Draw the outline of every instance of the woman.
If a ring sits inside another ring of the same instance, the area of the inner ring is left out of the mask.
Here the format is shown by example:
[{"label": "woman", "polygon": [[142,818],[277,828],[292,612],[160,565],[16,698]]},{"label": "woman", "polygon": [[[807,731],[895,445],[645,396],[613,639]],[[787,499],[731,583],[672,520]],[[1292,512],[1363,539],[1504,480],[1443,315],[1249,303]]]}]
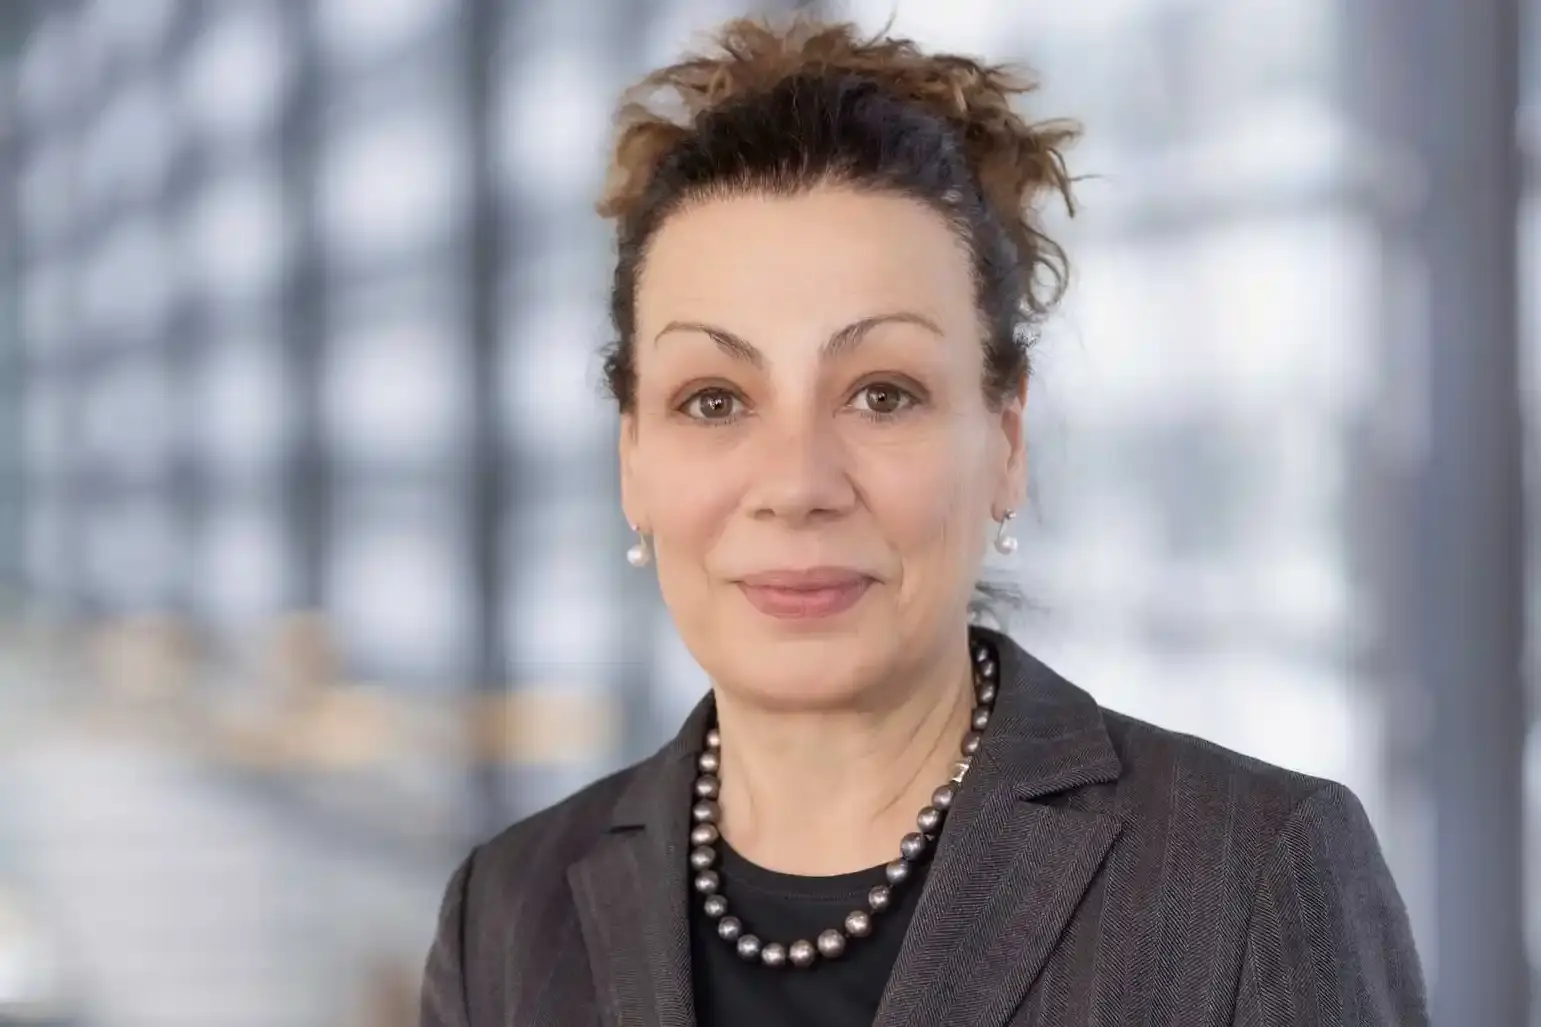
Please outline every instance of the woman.
[{"label": "woman", "polygon": [[[806,23],[784,32],[741,21],[723,30],[721,51],[655,72],[621,113],[614,176],[600,208],[619,225],[612,314],[619,334],[606,371],[621,412],[623,507],[638,536],[630,562],[653,565],[676,627],[714,685],[676,739],[651,759],[592,786],[477,848],[452,879],[426,972],[422,1022],[430,1027],[659,1024],[709,1027],[886,1025],[1412,1025],[1426,1022],[1421,976],[1403,908],[1358,801],[1343,787],[1293,774],[1108,711],[1000,634],[969,626],[970,598],[986,545],[1013,551],[1012,517],[1024,493],[1028,344],[1066,279],[1063,253],[1038,227],[1044,199],[1070,199],[1062,153],[1073,127],[1025,123],[1010,107],[1023,85],[963,57],[924,55],[910,42]],[[650,104],[666,92],[677,118]]]}]

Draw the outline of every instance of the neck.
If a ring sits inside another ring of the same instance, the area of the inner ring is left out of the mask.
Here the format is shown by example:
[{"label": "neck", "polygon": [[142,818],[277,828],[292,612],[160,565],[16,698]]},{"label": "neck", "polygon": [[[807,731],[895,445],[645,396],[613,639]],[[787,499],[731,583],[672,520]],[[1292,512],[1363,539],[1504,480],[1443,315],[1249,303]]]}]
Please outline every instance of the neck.
[{"label": "neck", "polygon": [[721,731],[723,835],[736,850],[760,866],[791,874],[830,875],[864,869],[896,858],[899,839],[914,828],[914,818],[936,787],[950,778],[973,708],[973,677],[966,635],[897,687],[886,688],[883,699],[854,710],[770,711],[737,700],[723,688],[717,691],[718,724]]}]

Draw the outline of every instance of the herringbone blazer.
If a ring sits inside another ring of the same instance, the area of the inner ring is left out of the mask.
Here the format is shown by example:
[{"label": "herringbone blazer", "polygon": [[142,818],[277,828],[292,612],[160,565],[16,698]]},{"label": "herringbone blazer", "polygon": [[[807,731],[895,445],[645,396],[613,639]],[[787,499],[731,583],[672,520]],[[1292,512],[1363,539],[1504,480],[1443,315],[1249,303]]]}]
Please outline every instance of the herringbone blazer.
[{"label": "herringbone blazer", "polygon": [[[1423,981],[1404,908],[1359,801],[1342,786],[1280,769],[1109,711],[1005,638],[997,635],[1003,681],[993,719],[949,819],[875,1023],[880,1027],[1330,1027],[1417,1027],[1428,1023]],[[712,709],[708,698],[661,752],[506,830],[471,853],[451,879],[425,970],[422,1027],[693,1027],[687,859],[693,760]]]}]

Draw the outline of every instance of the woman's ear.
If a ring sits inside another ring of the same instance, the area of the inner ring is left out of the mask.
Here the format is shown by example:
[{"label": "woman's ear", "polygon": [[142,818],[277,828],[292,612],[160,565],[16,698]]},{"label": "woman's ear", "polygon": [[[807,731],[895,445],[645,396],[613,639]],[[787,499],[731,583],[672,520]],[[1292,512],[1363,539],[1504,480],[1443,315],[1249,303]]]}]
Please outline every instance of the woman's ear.
[{"label": "woman's ear", "polygon": [[646,530],[647,521],[641,496],[642,490],[636,468],[637,458],[636,417],[632,414],[622,414],[620,421],[618,444],[621,501],[624,515],[629,525],[635,529]]},{"label": "woman's ear", "polygon": [[1027,377],[1025,373],[1003,400],[999,413],[999,426],[1003,456],[997,494],[994,498],[996,510],[1018,510],[1026,497],[1027,463],[1025,429],[1025,411],[1027,399]]}]

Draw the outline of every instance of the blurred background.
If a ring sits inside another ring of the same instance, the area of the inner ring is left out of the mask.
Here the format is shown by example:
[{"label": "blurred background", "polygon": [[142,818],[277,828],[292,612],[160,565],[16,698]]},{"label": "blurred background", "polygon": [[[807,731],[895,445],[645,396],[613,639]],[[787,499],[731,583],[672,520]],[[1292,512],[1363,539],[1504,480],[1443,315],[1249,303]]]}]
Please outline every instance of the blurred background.
[{"label": "blurred background", "polygon": [[[662,612],[650,573],[630,570],[614,478],[614,417],[598,391],[611,240],[593,213],[617,90],[744,6],[722,0],[3,0],[0,24],[0,1023],[84,1027],[406,1027],[446,875],[475,840],[662,744],[706,685]],[[1021,640],[1108,705],[1355,788],[1375,822],[1414,918],[1441,1026],[1541,1026],[1535,957],[1541,950],[1541,749],[1534,726],[1541,570],[1525,551],[1541,530],[1534,488],[1541,332],[1537,154],[1541,136],[1541,4],[1533,0],[920,0],[796,5],[860,22],[1036,69],[1046,84],[1033,112],[1085,121],[1080,217],[1056,225],[1077,264],[1074,288],[1041,347],[1031,426],[1034,501],[1018,559],[998,569],[1032,599],[1011,626]]]}]

